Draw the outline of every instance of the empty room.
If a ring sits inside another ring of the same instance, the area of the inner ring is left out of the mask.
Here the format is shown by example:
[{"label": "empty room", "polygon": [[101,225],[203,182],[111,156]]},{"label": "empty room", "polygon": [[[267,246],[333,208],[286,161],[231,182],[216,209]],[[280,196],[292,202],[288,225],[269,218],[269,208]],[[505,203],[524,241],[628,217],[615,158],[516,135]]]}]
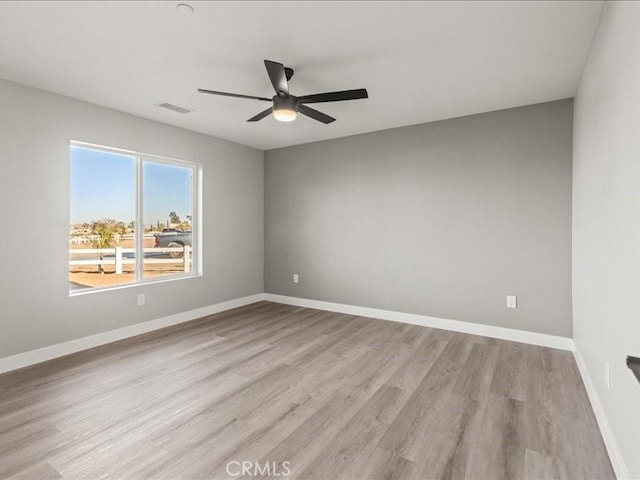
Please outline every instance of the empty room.
[{"label": "empty room", "polygon": [[191,1],[0,1],[0,200],[3,210],[0,288],[0,480],[231,480],[235,479],[348,480],[640,480],[640,309],[637,304],[640,258],[640,1]]}]

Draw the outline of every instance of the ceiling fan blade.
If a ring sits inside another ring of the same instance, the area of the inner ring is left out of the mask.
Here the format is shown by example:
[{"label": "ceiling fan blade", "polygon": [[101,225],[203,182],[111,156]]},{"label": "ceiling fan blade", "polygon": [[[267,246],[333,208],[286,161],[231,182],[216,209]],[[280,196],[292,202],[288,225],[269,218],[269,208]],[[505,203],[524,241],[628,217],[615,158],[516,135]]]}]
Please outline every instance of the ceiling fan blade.
[{"label": "ceiling fan blade", "polygon": [[259,113],[253,117],[247,120],[247,122],[256,122],[266,117],[272,113],[272,108],[269,108]]},{"label": "ceiling fan blade", "polygon": [[366,89],[356,89],[352,90],[348,90],[308,95],[298,97],[298,103],[317,103],[332,102],[350,100],[363,99],[368,98],[368,93]]},{"label": "ceiling fan blade", "polygon": [[298,104],[298,112],[311,118],[321,122],[325,124],[328,124],[336,120],[336,119],[316,110],[301,104]]},{"label": "ceiling fan blade", "polygon": [[253,96],[223,92],[203,89],[198,89],[198,92],[203,93],[224,96],[233,97],[238,98],[251,99],[271,102],[273,100],[270,98]]},{"label": "ceiling fan blade", "polygon": [[272,84],[277,94],[283,93],[287,95],[289,94],[288,84],[285,72],[284,65],[280,63],[275,62],[268,60],[263,60]]}]

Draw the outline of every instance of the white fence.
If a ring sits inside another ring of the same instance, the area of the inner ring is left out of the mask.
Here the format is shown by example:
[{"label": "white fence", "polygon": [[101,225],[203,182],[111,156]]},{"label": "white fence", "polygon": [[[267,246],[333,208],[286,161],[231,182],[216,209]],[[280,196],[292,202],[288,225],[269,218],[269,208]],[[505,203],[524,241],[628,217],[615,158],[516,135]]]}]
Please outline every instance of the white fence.
[{"label": "white fence", "polygon": [[[69,244],[82,245],[92,243],[100,239],[100,235],[96,234],[83,234],[81,235],[70,235],[69,240]],[[134,233],[124,234],[115,233],[113,238],[115,242],[119,242],[125,240],[135,240],[136,238]],[[144,233],[144,240],[155,237],[154,233]]]},{"label": "white fence", "polygon": [[[123,265],[132,265],[136,264],[136,259],[125,257],[124,254],[131,253],[136,254],[136,248],[130,248],[114,247],[116,248],[94,249],[69,249],[70,256],[77,255],[98,255],[98,258],[78,259],[69,259],[69,266],[82,266],[115,265],[115,274],[123,274]],[[184,247],[148,248],[142,249],[143,253],[157,253],[182,254],[182,258],[165,258],[143,257],[143,264],[169,264],[182,263],[184,268],[184,272],[191,272],[191,247],[185,245]],[[105,255],[115,255],[109,258],[104,258]]]}]

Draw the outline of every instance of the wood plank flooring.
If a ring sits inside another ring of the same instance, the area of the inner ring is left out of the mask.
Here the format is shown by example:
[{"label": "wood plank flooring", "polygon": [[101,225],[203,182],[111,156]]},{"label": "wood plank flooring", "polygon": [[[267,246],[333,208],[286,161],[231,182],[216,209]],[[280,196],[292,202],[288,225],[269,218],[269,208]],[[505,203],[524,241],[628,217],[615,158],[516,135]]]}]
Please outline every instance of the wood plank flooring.
[{"label": "wood plank flooring", "polygon": [[284,478],[328,480],[343,479],[561,479],[611,479],[615,477],[573,357],[568,352],[410,325],[262,302],[83,352],[0,376],[0,479],[181,479]]}]

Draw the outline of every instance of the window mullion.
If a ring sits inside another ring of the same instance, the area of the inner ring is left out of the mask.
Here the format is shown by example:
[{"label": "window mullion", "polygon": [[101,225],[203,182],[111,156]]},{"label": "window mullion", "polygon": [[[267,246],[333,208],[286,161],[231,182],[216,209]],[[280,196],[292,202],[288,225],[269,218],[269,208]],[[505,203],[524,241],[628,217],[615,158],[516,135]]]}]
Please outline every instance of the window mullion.
[{"label": "window mullion", "polygon": [[136,157],[136,252],[135,273],[136,283],[143,281],[144,256],[144,235],[143,212],[143,163],[139,154]]}]

